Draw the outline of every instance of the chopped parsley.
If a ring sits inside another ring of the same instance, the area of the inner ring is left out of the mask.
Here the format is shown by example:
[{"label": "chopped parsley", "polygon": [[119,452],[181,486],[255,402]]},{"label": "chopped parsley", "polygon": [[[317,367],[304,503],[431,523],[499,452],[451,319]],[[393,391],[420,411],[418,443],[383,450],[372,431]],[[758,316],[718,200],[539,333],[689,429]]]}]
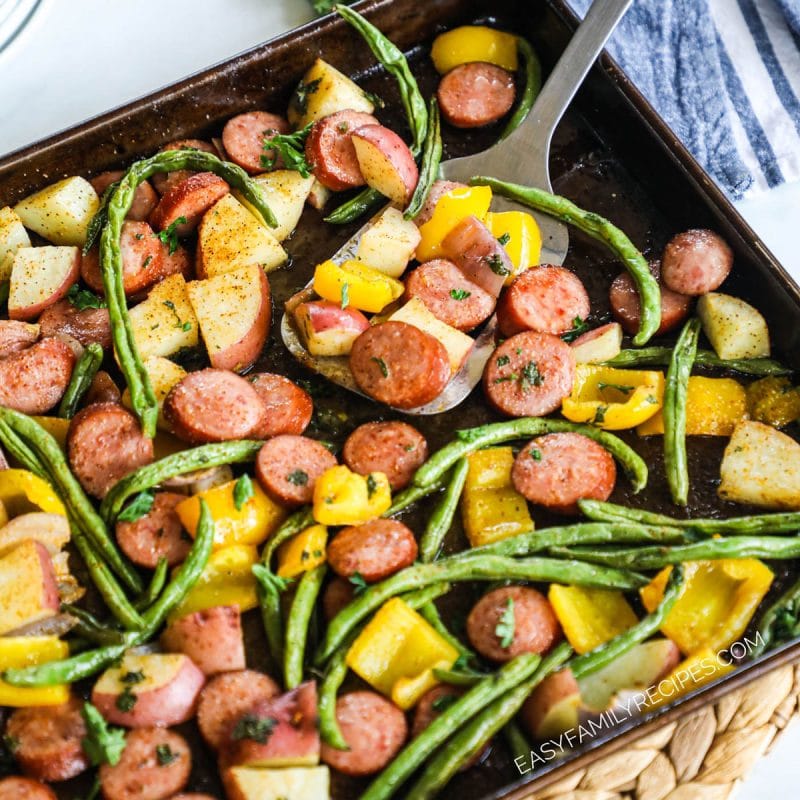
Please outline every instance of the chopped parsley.
[{"label": "chopped parsley", "polygon": [[174,254],[179,245],[177,229],[181,224],[187,223],[186,216],[180,216],[171,223],[168,227],[157,234],[158,237],[162,243],[168,246],[168,251],[169,255]]},{"label": "chopped parsley", "polygon": [[232,733],[232,739],[237,740],[248,739],[263,745],[267,742],[277,724],[277,720],[271,717],[260,717],[254,714],[246,713],[236,724]]},{"label": "chopped parsley", "polygon": [[529,387],[534,386],[536,387],[541,386],[544,381],[544,377],[539,370],[536,362],[532,360],[521,369],[520,382],[523,392],[527,391]]},{"label": "chopped parsley", "polygon": [[471,292],[463,289],[451,289],[449,293],[451,298],[455,300],[460,301],[464,300],[471,296]]},{"label": "chopped parsley", "polygon": [[495,634],[499,640],[501,647],[505,649],[511,645],[514,639],[515,633],[515,624],[514,601],[510,596],[507,600],[506,606],[495,628]]},{"label": "chopped parsley", "polygon": [[349,578],[349,582],[354,586],[355,594],[359,595],[368,588],[368,584],[360,572],[356,571]]},{"label": "chopped parsley", "polygon": [[178,758],[178,755],[173,752],[168,743],[163,743],[156,746],[156,755],[159,766],[166,766],[170,764]]},{"label": "chopped parsley", "polygon": [[336,128],[338,133],[343,134],[347,133],[349,129],[349,122],[343,121],[338,124]]},{"label": "chopped parsley", "polygon": [[286,475],[286,480],[290,483],[296,486],[307,486],[309,477],[306,472],[300,469],[297,469]]},{"label": "chopped parsley", "polygon": [[142,671],[128,671],[120,677],[121,682],[127,684],[131,685],[135,685],[144,681],[146,677]]},{"label": "chopped parsley", "polygon": [[367,476],[366,483],[367,490],[368,496],[369,500],[378,489],[378,484],[373,474],[371,473]]},{"label": "chopped parsley", "polygon": [[389,371],[387,366],[384,360],[378,357],[372,357],[371,360],[375,362],[378,366],[384,378],[389,378]]},{"label": "chopped parsley", "polygon": [[532,459],[537,462],[542,460],[542,454],[540,450],[536,448],[532,448],[529,452]]},{"label": "chopped parsley", "polygon": [[150,264],[152,260],[152,256],[148,255],[144,261],[142,265],[141,269],[146,269],[149,264]]},{"label": "chopped parsley", "polygon": [[596,410],[594,417],[592,420],[592,424],[602,424],[605,420],[605,415],[608,410],[608,406],[599,405]]},{"label": "chopped parsley", "polygon": [[261,166],[267,169],[274,169],[279,159],[283,162],[283,167],[297,172],[304,178],[310,177],[312,168],[305,158],[305,143],[313,123],[310,123],[303,128],[291,134],[281,134],[274,131],[266,131],[263,143],[265,153],[260,156]]},{"label": "chopped parsley", "polygon": [[497,252],[489,256],[485,256],[484,260],[495,274],[502,276],[507,276],[510,272],[507,267],[506,267],[502,258]]},{"label": "chopped parsley", "polygon": [[254,497],[254,491],[252,481],[248,474],[243,474],[236,482],[233,489],[233,500],[236,511],[241,511],[245,504]]},{"label": "chopped parsley", "polygon": [[69,290],[67,294],[67,298],[72,306],[78,310],[107,308],[106,300],[88,290],[80,288],[78,284],[74,284]]},{"label": "chopped parsley", "polygon": [[98,766],[104,764],[116,765],[119,761],[125,746],[125,733],[123,729],[110,727],[95,706],[88,702],[84,702],[82,710],[82,715],[86,725],[87,734],[83,739],[81,743],[83,749],[93,766]]},{"label": "chopped parsley", "polygon": [[506,355],[502,355],[496,359],[496,366],[498,367],[507,366],[510,362],[510,358]]},{"label": "chopped parsley", "polygon": [[457,695],[451,694],[444,694],[435,699],[432,704],[432,708],[437,711],[444,711],[454,703],[457,699]]},{"label": "chopped parsley", "polygon": [[153,506],[155,497],[154,493],[150,490],[146,490],[136,495],[133,499],[117,517],[117,522],[134,522],[141,518],[150,512]]},{"label": "chopped parsley", "polygon": [[588,322],[577,315],[573,320],[571,329],[563,334],[559,337],[564,341],[568,343],[572,342],[589,329]]},{"label": "chopped parsley", "polygon": [[511,238],[510,234],[507,232],[501,235],[501,236],[497,238],[498,243],[502,246],[506,246],[510,242]]},{"label": "chopped parsley", "polygon": [[307,83],[300,82],[292,98],[292,104],[301,114],[305,114],[307,111],[309,97],[318,91],[322,78],[318,78]]},{"label": "chopped parsley", "polygon": [[166,300],[162,302],[164,306],[171,310],[176,319],[176,323],[175,326],[185,331],[190,331],[192,326],[191,322],[181,320],[180,316],[177,311],[174,302],[170,300]]},{"label": "chopped parsley", "polygon": [[126,685],[122,692],[116,698],[115,704],[118,709],[123,712],[130,712],[135,706],[138,699],[131,689],[130,685]]},{"label": "chopped parsley", "polygon": [[645,401],[649,404],[657,404],[660,402],[659,401],[656,396],[652,395],[648,395],[645,399]]},{"label": "chopped parsley", "polygon": [[346,282],[342,284],[341,293],[341,308],[344,309],[349,305],[349,284]]},{"label": "chopped parsley", "polygon": [[386,105],[385,101],[381,97],[374,93],[362,89],[364,96],[373,104],[376,109],[383,109]]}]

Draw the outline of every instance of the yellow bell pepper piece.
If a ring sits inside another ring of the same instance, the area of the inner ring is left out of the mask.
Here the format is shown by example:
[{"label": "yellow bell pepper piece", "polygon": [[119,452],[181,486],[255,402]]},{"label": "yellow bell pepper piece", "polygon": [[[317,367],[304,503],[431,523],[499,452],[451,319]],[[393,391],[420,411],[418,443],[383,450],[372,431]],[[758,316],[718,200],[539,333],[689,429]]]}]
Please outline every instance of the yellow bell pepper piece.
[{"label": "yellow bell pepper piece", "polygon": [[484,26],[477,26],[458,27],[437,36],[431,48],[431,55],[435,68],[440,74],[444,74],[458,65],[477,61],[491,63],[511,72],[516,71],[518,62],[517,36]]},{"label": "yellow bell pepper piece", "polygon": [[[735,380],[728,378],[710,378],[699,376],[691,376],[688,382],[686,408],[686,435],[731,436],[736,425],[747,418],[747,401],[745,389]],[[637,427],[637,433],[641,436],[664,434],[663,416],[661,410]]]},{"label": "yellow bell pepper piece", "polygon": [[0,500],[0,527],[2,527],[9,521],[9,517],[8,513],[2,500]]},{"label": "yellow bell pepper piece", "polygon": [[253,496],[242,504],[242,508],[237,510],[234,500],[234,492],[237,481],[233,480],[201,492],[179,503],[175,509],[184,528],[194,537],[199,519],[201,498],[206,501],[215,526],[214,547],[221,548],[236,544],[257,545],[266,540],[286,518],[287,511],[269,498],[255,481],[252,482]]},{"label": "yellow bell pepper piece", "polygon": [[277,576],[285,578],[294,578],[309,570],[313,569],[326,561],[326,549],[328,532],[326,527],[322,525],[314,525],[304,530],[282,545],[278,551],[278,567]]},{"label": "yellow bell pepper piece", "polygon": [[494,237],[504,242],[503,246],[510,258],[514,266],[512,273],[506,277],[505,285],[509,285],[519,273],[531,267],[539,264],[541,256],[541,232],[535,218],[530,213],[515,211],[508,212],[489,212],[486,217],[486,224]]},{"label": "yellow bell pepper piece", "polygon": [[49,484],[29,471],[17,469],[0,470],[0,499],[3,503],[8,514],[11,518],[33,510],[37,510],[66,516],[65,508],[56,494]]},{"label": "yellow bell pepper piece", "polygon": [[341,465],[327,469],[318,479],[314,487],[313,500],[313,516],[315,521],[322,525],[334,526],[362,524],[383,514],[391,505],[391,491],[387,477],[383,473],[375,472],[365,476],[352,472],[345,466]]},{"label": "yellow bell pepper piece", "polygon": [[62,450],[66,451],[66,443],[70,420],[58,417],[40,416],[34,416],[33,419],[55,438]]},{"label": "yellow bell pepper piece", "polygon": [[413,706],[424,693],[437,683],[431,671],[435,668],[451,668],[458,656],[457,650],[437,633],[422,617],[399,598],[393,598],[381,607],[354,642],[346,656],[346,664],[375,689],[389,697],[404,710]]},{"label": "yellow bell pepper piece", "polygon": [[416,259],[422,263],[442,256],[442,241],[459,222],[470,216],[474,216],[481,220],[485,220],[491,203],[492,193],[489,187],[478,186],[456,188],[446,193],[438,200],[431,218],[419,228],[421,238],[416,250]]},{"label": "yellow bell pepper piece", "polygon": [[[21,636],[19,637],[0,637],[0,672],[8,668],[19,668],[37,665],[69,657],[68,645],[55,636]],[[29,688],[17,687],[0,680],[0,706],[22,707],[58,705],[68,701],[70,693],[69,685],[65,684]]]},{"label": "yellow bell pepper piece", "polygon": [[662,372],[654,371],[622,370],[591,364],[577,364],[572,394],[563,400],[561,413],[569,420],[575,422],[588,422],[607,430],[619,430],[635,427],[657,413],[663,403],[664,377]]},{"label": "yellow bell pepper piece", "polygon": [[548,598],[571,646],[579,653],[585,653],[619,635],[637,623],[638,619],[622,593],[618,591],[551,584],[548,594]]},{"label": "yellow bell pepper piece", "polygon": [[251,569],[258,561],[258,552],[254,546],[236,544],[213,551],[201,576],[179,605],[169,615],[170,622],[194,612],[222,605],[237,605],[242,613],[257,607],[256,581]]},{"label": "yellow bell pepper piece", "polygon": [[689,656],[675,667],[673,671],[659,681],[654,691],[648,695],[647,710],[652,709],[673,701],[679,697],[698,689],[734,670],[734,665],[727,660],[725,656],[720,657],[716,650],[706,647]]},{"label": "yellow bell pepper piece", "polygon": [[[706,647],[715,652],[725,649],[741,637],[759,605],[771,586],[774,575],[768,567],[757,559],[729,559],[725,560],[689,562],[684,565],[685,574],[683,590],[661,628],[664,635],[673,640],[684,654],[693,654]],[[646,609],[652,613],[661,600],[672,567],[666,567],[657,574],[650,583],[640,590],[641,599]]]},{"label": "yellow bell pepper piece", "polygon": [[404,284],[376,269],[354,260],[348,260],[340,264],[328,260],[316,266],[313,282],[313,287],[317,294],[324,299],[339,304],[351,306],[359,310],[376,313],[381,311],[388,305],[399,298],[404,293]]},{"label": "yellow bell pepper piece", "polygon": [[534,523],[530,516],[526,499],[512,487],[511,474],[514,458],[512,447],[496,447],[477,451],[468,456],[468,470],[461,502],[462,525],[472,547],[478,547],[534,529]]}]

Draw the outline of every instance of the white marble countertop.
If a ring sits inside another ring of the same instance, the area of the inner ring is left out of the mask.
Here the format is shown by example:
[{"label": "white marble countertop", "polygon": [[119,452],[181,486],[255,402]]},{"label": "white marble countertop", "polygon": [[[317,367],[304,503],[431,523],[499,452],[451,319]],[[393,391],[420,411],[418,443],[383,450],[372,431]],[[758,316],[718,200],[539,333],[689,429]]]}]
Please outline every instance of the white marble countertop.
[{"label": "white marble countertop", "polygon": [[[43,0],[27,26],[0,55],[0,155],[23,146],[149,92],[249,48],[313,17],[307,0],[171,0],[167,4],[161,0]],[[797,228],[800,221],[800,184],[780,187],[767,195],[737,204],[739,209],[795,279],[800,280],[800,249],[797,245]],[[800,725],[796,724],[769,755],[760,761],[738,795],[749,800],[772,800],[786,794],[800,776]],[[158,20],[153,36],[145,32],[143,20]],[[0,19],[4,4],[15,0],[0,0]]]}]

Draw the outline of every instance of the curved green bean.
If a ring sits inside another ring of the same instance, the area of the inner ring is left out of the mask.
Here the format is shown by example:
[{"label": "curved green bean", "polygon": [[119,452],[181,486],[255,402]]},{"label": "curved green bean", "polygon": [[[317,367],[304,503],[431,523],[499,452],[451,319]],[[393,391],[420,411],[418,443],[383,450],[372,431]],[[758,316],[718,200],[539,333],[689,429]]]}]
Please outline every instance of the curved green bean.
[{"label": "curved green bean", "polygon": [[134,603],[134,607],[140,611],[149,607],[155,602],[165,586],[168,575],[169,564],[166,558],[162,556],[158,560],[157,565],[154,571],[149,584],[143,593]]},{"label": "curved green bean", "polygon": [[289,516],[269,538],[262,552],[261,564],[271,571],[272,558],[281,545],[296,535],[314,524],[312,509],[308,507],[302,507]]},{"label": "curved green bean", "polygon": [[412,484],[394,496],[392,506],[381,516],[385,518],[391,517],[399,513],[411,505],[424,498],[439,491],[445,486],[445,480],[441,475],[440,478],[435,480],[424,486],[419,486]]},{"label": "curved green bean", "polygon": [[456,686],[468,687],[473,686],[486,677],[486,673],[484,673],[474,670],[467,671],[463,670],[433,668],[434,677],[441,682]]},{"label": "curved green bean", "polygon": [[524,733],[514,719],[511,719],[502,729],[503,736],[506,742],[506,745],[512,757],[512,761],[516,755],[528,755],[531,750],[531,745]]},{"label": "curved green bean", "polygon": [[303,665],[309,624],[328,566],[323,563],[312,569],[305,572],[298,585],[287,620],[284,662],[285,689],[295,689],[303,681]]},{"label": "curved green bean", "polygon": [[[765,358],[741,359],[728,360],[719,358],[716,354],[710,351],[698,349],[695,361],[696,365],[707,367],[715,367],[755,376],[781,376],[790,374],[794,371],[773,360]],[[615,357],[602,363],[606,366],[623,368],[630,367],[655,366],[668,366],[674,349],[667,347],[652,346],[643,348],[631,349],[624,349]]]},{"label": "curved green bean", "polygon": [[466,458],[461,458],[454,465],[450,479],[444,494],[436,507],[429,516],[425,531],[420,539],[419,546],[419,557],[422,562],[429,562],[436,558],[441,548],[443,540],[452,525],[466,480],[469,468],[469,464]]},{"label": "curved green bean", "polygon": [[366,187],[353,197],[340,205],[324,218],[325,222],[338,225],[350,223],[369,213],[374,211],[380,206],[389,201],[385,196],[371,187]]},{"label": "curved green bean", "polygon": [[527,117],[541,89],[542,83],[542,75],[541,64],[532,46],[525,38],[517,36],[517,49],[524,63],[525,81],[523,90],[516,108],[501,134],[498,141],[502,141],[521,125]]},{"label": "curved green bean", "polygon": [[87,345],[76,364],[69,383],[59,406],[58,413],[59,417],[70,419],[76,413],[78,405],[88,390],[103,360],[103,349],[99,344],[94,342]]},{"label": "curved green bean", "polygon": [[537,188],[505,182],[487,176],[477,176],[470,181],[470,185],[487,185],[496,193],[572,225],[603,244],[620,259],[635,283],[640,301],[641,312],[639,329],[633,338],[634,345],[643,345],[656,334],[661,322],[661,295],[658,283],[651,273],[647,261],[623,231],[601,216],[580,208],[568,199]]},{"label": "curved green bean", "polygon": [[437,100],[435,96],[430,99],[428,107],[428,125],[423,148],[418,180],[415,190],[403,216],[407,220],[413,220],[421,211],[432,185],[438,178],[442,154],[442,144],[439,109]]},{"label": "curved green bean", "polygon": [[689,482],[686,443],[686,405],[689,379],[695,358],[700,330],[700,320],[694,317],[686,323],[674,348],[666,375],[662,411],[664,426],[663,450],[665,471],[673,503],[680,506],[686,506],[688,501]]},{"label": "curved green bean", "polygon": [[793,639],[800,634],[800,578],[769,606],[760,617],[756,629],[760,635],[751,653],[752,658],[756,658],[771,646]]},{"label": "curved green bean", "polygon": [[424,488],[437,480],[459,459],[477,450],[493,445],[513,440],[550,433],[567,431],[580,433],[596,441],[609,451],[619,463],[637,493],[646,486],[648,473],[646,464],[638,454],[617,436],[592,426],[575,423],[564,420],[535,417],[525,417],[457,431],[457,438],[439,450],[418,469],[413,478],[413,485]]}]

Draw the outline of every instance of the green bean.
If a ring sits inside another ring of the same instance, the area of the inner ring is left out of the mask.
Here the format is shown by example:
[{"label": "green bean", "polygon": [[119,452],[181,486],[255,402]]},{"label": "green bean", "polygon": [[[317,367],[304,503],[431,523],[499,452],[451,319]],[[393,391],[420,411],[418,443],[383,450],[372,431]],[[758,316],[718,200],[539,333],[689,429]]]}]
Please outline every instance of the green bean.
[{"label": "green bean", "polygon": [[498,141],[502,141],[521,125],[527,117],[541,89],[542,83],[542,72],[540,62],[530,43],[524,38],[518,35],[517,40],[517,49],[524,63],[525,77],[525,84],[516,108],[500,136]]},{"label": "green bean", "polygon": [[134,603],[134,607],[141,611],[152,605],[157,599],[165,585],[168,575],[169,564],[166,558],[162,556],[158,560],[157,565],[154,571],[149,584],[143,593]]},{"label": "green bean", "polygon": [[438,634],[443,639],[458,651],[459,655],[468,658],[475,658],[475,653],[467,647],[454,635],[450,631],[444,623],[437,607],[434,603],[429,603],[419,608],[419,613]]},{"label": "green bean", "polygon": [[513,718],[502,728],[502,733],[509,751],[512,757],[512,761],[520,755],[527,756],[531,750],[531,745],[527,738],[520,727]]},{"label": "green bean", "polygon": [[[779,376],[791,374],[792,370],[773,360],[765,358],[741,359],[728,360],[719,358],[716,354],[710,351],[698,349],[695,361],[696,365],[707,367],[715,367],[756,376]],[[669,366],[673,348],[654,346],[637,349],[624,349],[614,358],[604,362],[602,365],[616,367]]]},{"label": "green bean", "polygon": [[456,686],[468,687],[473,686],[486,677],[486,674],[475,670],[466,671],[462,669],[447,669],[433,668],[434,677],[441,682]]},{"label": "green bean", "polygon": [[421,777],[406,795],[406,800],[424,800],[435,797],[459,770],[479,753],[496,733],[514,718],[525,701],[538,684],[562,665],[572,651],[567,644],[561,644],[544,657],[534,673],[495,699],[464,725],[428,763]]},{"label": "green bean", "polygon": [[323,563],[312,569],[305,572],[298,585],[287,621],[284,663],[285,689],[295,689],[303,681],[303,668],[306,642],[308,637],[308,627],[328,566]]},{"label": "green bean", "polygon": [[700,329],[700,321],[694,317],[686,323],[674,348],[666,375],[662,411],[664,426],[664,436],[663,443],[665,471],[673,503],[680,506],[686,506],[688,501],[689,482],[686,443],[686,405],[689,379],[695,358]]},{"label": "green bean", "polygon": [[76,619],[76,623],[71,631],[83,637],[93,644],[104,646],[124,643],[126,634],[99,621],[89,611],[73,605],[64,603],[60,606],[62,612],[68,614]]},{"label": "green bean", "polygon": [[382,515],[385,519],[399,513],[409,506],[422,499],[441,490],[446,485],[444,480],[440,475],[440,478],[431,482],[424,486],[411,485],[394,496],[392,506]]},{"label": "green bean", "polygon": [[417,564],[399,571],[385,580],[372,585],[357,597],[331,621],[316,660],[317,665],[325,662],[356,625],[390,598],[396,595],[442,581],[522,580],[565,583],[600,588],[635,589],[647,584],[647,578],[628,571],[586,569],[588,565],[579,562],[571,563],[545,558],[515,559],[489,555],[471,558],[456,557],[427,564]]},{"label": "green bean", "polygon": [[769,606],[760,617],[756,630],[759,634],[751,654],[754,659],[760,656],[767,648],[785,641],[789,641],[800,635],[800,579],[798,579]]},{"label": "green bean", "polygon": [[112,487],[100,505],[100,514],[108,525],[114,524],[125,503],[131,496],[152,488],[172,478],[199,470],[217,466],[253,461],[264,442],[252,440],[238,440],[203,445],[175,453],[140,468],[126,476]]},{"label": "green bean", "polygon": [[330,224],[347,224],[375,210],[388,201],[386,197],[376,190],[370,187],[366,187],[349,200],[341,204],[323,219]]},{"label": "green bean", "polygon": [[413,484],[419,487],[426,487],[439,478],[459,459],[477,450],[493,445],[513,440],[555,432],[578,432],[596,441],[609,451],[620,464],[633,487],[634,492],[638,493],[647,485],[648,467],[638,454],[617,436],[589,425],[583,425],[563,420],[534,417],[524,417],[516,419],[457,431],[457,438],[439,450],[418,469],[413,478]]},{"label": "green bean", "polygon": [[[434,749],[440,745],[467,721],[509,690],[530,678],[538,670],[542,659],[536,654],[527,653],[516,657],[502,666],[497,672],[487,676],[450,705],[418,736],[413,739],[390,763],[386,769],[377,776],[362,795],[360,800],[383,800],[395,794],[407,779],[425,760]],[[553,651],[567,656],[570,648],[562,644]]]},{"label": "green bean", "polygon": [[418,216],[430,191],[432,184],[438,179],[442,154],[442,144],[439,108],[435,95],[430,99],[428,107],[428,125],[423,149],[418,181],[412,197],[404,213],[404,219],[411,220]]},{"label": "green bean", "polygon": [[649,270],[648,262],[623,231],[598,214],[580,208],[568,199],[537,188],[500,181],[490,177],[478,176],[469,181],[471,185],[488,185],[496,193],[574,226],[589,236],[605,244],[621,261],[635,283],[639,296],[641,311],[639,329],[633,338],[633,344],[643,345],[656,334],[661,322],[661,308],[660,289],[658,283]]},{"label": "green bean", "polygon": [[314,524],[312,509],[308,507],[302,507],[287,518],[269,538],[263,550],[261,562],[267,569],[271,570],[272,557],[281,545],[310,526]]},{"label": "green bean", "polygon": [[425,531],[420,540],[419,547],[419,556],[421,561],[428,562],[436,558],[441,548],[443,540],[451,527],[466,480],[469,468],[469,464],[466,458],[461,458],[456,463],[453,468],[451,477],[444,494],[428,519]]},{"label": "green bean", "polygon": [[76,413],[78,405],[88,390],[103,360],[103,349],[98,343],[89,343],[76,363],[69,383],[60,404],[57,416],[69,419]]}]

